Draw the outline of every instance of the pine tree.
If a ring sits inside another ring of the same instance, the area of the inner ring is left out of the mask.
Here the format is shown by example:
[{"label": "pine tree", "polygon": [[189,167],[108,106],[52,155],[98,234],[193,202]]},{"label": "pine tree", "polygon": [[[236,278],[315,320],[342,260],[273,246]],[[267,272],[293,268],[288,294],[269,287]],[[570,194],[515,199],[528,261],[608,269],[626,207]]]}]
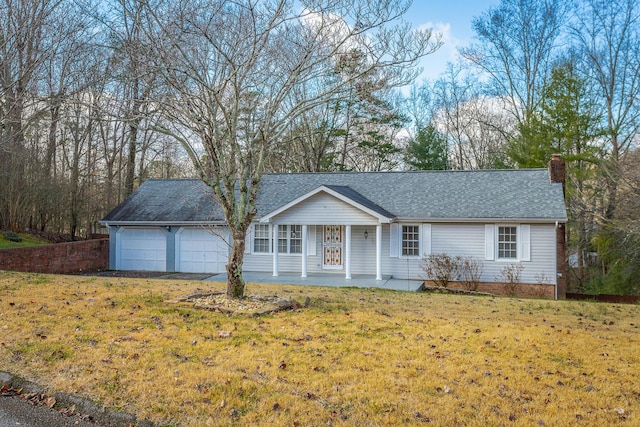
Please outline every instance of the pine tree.
[{"label": "pine tree", "polygon": [[446,138],[431,125],[427,125],[418,129],[416,136],[409,141],[405,153],[405,162],[410,170],[446,170],[448,167],[448,148]]}]

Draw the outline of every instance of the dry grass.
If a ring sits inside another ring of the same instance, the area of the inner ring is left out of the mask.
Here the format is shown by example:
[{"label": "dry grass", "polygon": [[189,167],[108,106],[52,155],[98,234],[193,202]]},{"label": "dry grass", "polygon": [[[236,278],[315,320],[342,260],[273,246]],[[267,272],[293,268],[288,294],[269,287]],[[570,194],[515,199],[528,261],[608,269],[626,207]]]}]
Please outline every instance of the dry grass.
[{"label": "dry grass", "polygon": [[490,425],[640,425],[640,306],[407,293],[378,290],[256,285],[250,284],[247,291],[264,294],[275,292],[311,302],[309,308],[257,318],[235,317],[165,303],[198,290],[222,291],[224,284],[0,273],[0,364],[5,369],[56,390],[76,393],[163,424],[185,426],[228,425],[385,425],[414,424],[483,426]]}]

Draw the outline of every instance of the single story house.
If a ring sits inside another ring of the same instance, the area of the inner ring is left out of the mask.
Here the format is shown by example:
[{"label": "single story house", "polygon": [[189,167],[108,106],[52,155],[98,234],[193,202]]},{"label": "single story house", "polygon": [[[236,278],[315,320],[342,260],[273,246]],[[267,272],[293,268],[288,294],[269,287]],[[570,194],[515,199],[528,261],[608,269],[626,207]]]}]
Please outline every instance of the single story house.
[{"label": "single story house", "polygon": [[[544,285],[548,297],[564,298],[566,277],[565,228],[567,218],[563,194],[564,162],[556,155],[547,169],[503,170],[314,173],[267,174],[263,176],[257,201],[257,214],[247,236],[244,271],[301,274],[340,274],[349,280],[353,274],[371,275],[372,281],[386,277],[425,280],[421,259],[428,254],[441,253],[471,257],[482,262],[481,282],[496,286],[501,270],[510,263],[522,266],[521,285]],[[224,272],[229,252],[229,235],[224,218],[210,188],[197,179],[150,179],[101,220],[110,230],[110,269],[217,273]]]}]

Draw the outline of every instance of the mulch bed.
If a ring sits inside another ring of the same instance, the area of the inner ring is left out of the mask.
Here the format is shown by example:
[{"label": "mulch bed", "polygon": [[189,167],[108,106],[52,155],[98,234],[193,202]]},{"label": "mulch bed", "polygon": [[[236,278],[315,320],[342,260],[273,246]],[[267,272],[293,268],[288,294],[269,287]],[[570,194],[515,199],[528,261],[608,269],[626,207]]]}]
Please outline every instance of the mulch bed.
[{"label": "mulch bed", "polygon": [[197,309],[219,312],[230,315],[237,315],[258,316],[282,311],[293,310],[308,306],[310,298],[306,297],[304,305],[290,298],[284,298],[276,296],[271,296],[249,295],[242,298],[233,298],[229,297],[224,293],[208,293],[206,294],[194,294],[174,300],[167,301],[173,303],[187,303]]}]

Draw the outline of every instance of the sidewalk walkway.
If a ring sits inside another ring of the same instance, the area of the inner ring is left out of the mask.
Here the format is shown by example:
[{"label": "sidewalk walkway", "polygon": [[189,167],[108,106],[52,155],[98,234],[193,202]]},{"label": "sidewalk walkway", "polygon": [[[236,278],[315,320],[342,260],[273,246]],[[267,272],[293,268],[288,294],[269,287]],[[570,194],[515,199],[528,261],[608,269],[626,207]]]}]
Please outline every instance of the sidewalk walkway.
[{"label": "sidewalk walkway", "polygon": [[[314,286],[380,288],[385,289],[407,291],[416,291],[420,289],[422,285],[422,281],[413,280],[395,279],[387,276],[380,280],[376,280],[374,275],[353,275],[351,280],[344,279],[344,275],[336,274],[309,274],[307,278],[302,278],[300,274],[292,273],[281,273],[277,278],[266,272],[243,272],[243,277],[246,282],[278,284],[288,284]],[[227,278],[226,272],[208,277],[204,280],[226,282]]]}]

